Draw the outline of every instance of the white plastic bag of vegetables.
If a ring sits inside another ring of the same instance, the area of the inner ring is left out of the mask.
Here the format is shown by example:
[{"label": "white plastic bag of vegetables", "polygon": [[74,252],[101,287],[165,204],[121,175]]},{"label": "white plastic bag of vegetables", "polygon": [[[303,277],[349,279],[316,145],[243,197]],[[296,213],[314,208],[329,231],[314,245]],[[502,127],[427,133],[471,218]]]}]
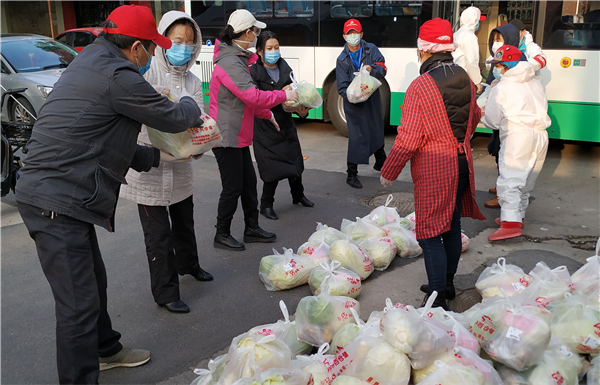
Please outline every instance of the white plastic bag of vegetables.
[{"label": "white plastic bag of vegetables", "polygon": [[230,385],[243,378],[250,378],[258,374],[257,371],[263,371],[270,368],[289,368],[291,365],[291,353],[289,348],[282,342],[276,339],[275,335],[265,336],[258,334],[249,335],[248,333],[243,333],[233,339],[227,354],[227,362],[218,383],[220,385]]},{"label": "white plastic bag of vegetables", "polygon": [[313,269],[309,278],[309,286],[313,295],[319,295],[324,284],[328,286],[331,294],[335,296],[347,296],[352,298],[356,298],[360,294],[362,286],[360,276],[352,271],[342,267],[340,261],[332,261],[328,263],[324,262],[320,262],[319,266]]},{"label": "white plastic bag of vegetables", "polygon": [[370,383],[366,381],[347,375],[342,375],[338,376],[333,380],[332,385],[370,385]]},{"label": "white plastic bag of vegetables", "polygon": [[387,207],[393,200],[393,196],[391,193],[386,200],[385,205],[379,206],[373,210],[366,216],[362,219],[368,219],[374,221],[381,226],[391,223],[400,223],[401,219],[397,211],[396,207]]},{"label": "white plastic bag of vegetables", "polygon": [[600,237],[596,246],[596,255],[587,259],[587,263],[574,273],[571,277],[574,289],[579,290],[586,294],[592,301],[597,302],[600,306],[600,258],[599,254],[600,250]]},{"label": "white plastic bag of vegetables", "polygon": [[403,258],[415,258],[422,254],[422,249],[419,245],[415,235],[400,224],[393,223],[383,226],[383,228],[387,237],[391,238],[396,244],[398,255]]},{"label": "white plastic bag of vegetables", "polygon": [[551,334],[549,326],[544,319],[539,316],[540,309],[532,306],[524,306],[505,295],[504,297],[492,298],[484,301],[478,311],[470,314],[471,318],[469,331],[477,337],[482,348],[495,360],[516,370],[521,371],[536,364],[546,349],[550,340]]},{"label": "white plastic bag of vegetables", "polygon": [[307,385],[312,383],[312,375],[308,372],[298,369],[276,368],[272,368],[260,373],[249,385]]},{"label": "white plastic bag of vegetables", "polygon": [[296,81],[292,73],[290,73],[290,77],[292,81],[291,86],[293,90],[297,91],[299,97],[299,101],[288,101],[284,102],[284,105],[289,108],[295,108],[300,106],[304,106],[310,108],[317,108],[321,106],[323,101],[321,96],[315,86],[305,81],[297,82]]},{"label": "white plastic bag of vegetables", "polygon": [[352,298],[343,296],[333,296],[329,294],[329,290],[326,286],[322,286],[321,293],[317,296],[308,296],[301,299],[297,307],[296,314],[296,322],[298,335],[298,339],[314,346],[320,346],[325,342],[330,343],[335,333],[344,325],[353,321],[353,316],[349,308],[356,308],[357,314],[359,311],[359,302]]},{"label": "white plastic bag of vegetables", "polygon": [[222,374],[226,364],[227,360],[227,354],[218,356],[215,360],[211,359],[208,364],[208,369],[204,369],[198,368],[194,369],[194,373],[199,376],[190,385],[215,385],[218,381]]},{"label": "white plastic bag of vegetables", "polygon": [[272,291],[284,290],[289,289],[306,284],[311,272],[316,266],[310,258],[294,254],[293,250],[284,248],[284,255],[280,254],[273,248],[274,255],[262,257],[259,268],[259,277],[264,284],[267,290]]},{"label": "white plastic bag of vegetables", "polygon": [[[420,314],[420,312],[411,306],[406,306],[399,308],[391,306],[391,301],[385,301],[389,303],[381,320],[381,330],[384,338],[388,343],[401,352],[407,354],[411,361],[411,365],[415,370],[424,368],[432,364],[436,360],[454,347],[454,342],[439,321]],[[425,307],[430,308],[437,294],[435,291],[430,297]],[[423,314],[428,314],[426,310]]]},{"label": "white plastic bag of vegetables", "polygon": [[334,361],[334,355],[326,355],[325,352],[329,350],[329,344],[325,343],[319,347],[318,352],[310,356],[306,355],[297,356],[295,360],[291,361],[292,368],[297,368],[309,373],[312,374],[314,385],[330,385],[332,381],[332,377],[329,368],[329,363]]},{"label": "white plastic bag of vegetables", "polygon": [[347,98],[349,102],[354,104],[366,101],[381,85],[380,81],[374,77],[366,70],[364,65],[361,65],[359,72],[354,73],[355,77],[354,78],[346,90]]},{"label": "white plastic bag of vegetables", "polygon": [[[539,306],[547,307],[550,303],[564,299],[566,293],[570,293],[570,288],[568,284],[558,280],[551,273],[538,275],[535,271],[533,269],[529,274],[533,279],[532,283],[517,295],[523,298],[526,298],[530,301],[535,303]],[[550,269],[544,264],[548,270]]]},{"label": "white plastic bag of vegetables", "polygon": [[595,385],[600,384],[600,356],[597,356],[591,360],[591,366],[587,373],[587,385]]},{"label": "white plastic bag of vegetables", "polygon": [[552,303],[552,319],[551,324],[552,336],[559,340],[563,344],[573,351],[579,353],[597,355],[600,351],[600,310],[597,304],[593,303],[588,297],[576,291],[573,295],[567,293],[564,300]]},{"label": "white plastic bag of vegetables", "polygon": [[382,271],[386,269],[390,265],[397,253],[396,243],[391,238],[387,237],[377,238],[378,237],[366,239],[358,244],[372,258],[374,269]]},{"label": "white plastic bag of vegetables", "polygon": [[326,242],[319,240],[312,241],[308,241],[301,245],[298,249],[297,255],[305,256],[309,258],[318,266],[320,262],[325,262],[327,263],[331,261],[329,257],[329,246]]},{"label": "white plastic bag of vegetables", "polygon": [[308,242],[313,242],[320,241],[319,242],[324,242],[330,245],[337,240],[345,239],[346,235],[341,232],[341,231],[323,224],[317,221],[317,227],[314,233],[309,237]]},{"label": "white plastic bag of vegetables", "polygon": [[433,318],[440,322],[445,328],[447,334],[451,337],[455,344],[455,346],[470,350],[478,354],[480,350],[480,347],[478,341],[455,317],[456,313],[446,311],[440,307],[431,308],[423,307],[424,308],[417,309],[421,315],[431,318]]},{"label": "white plastic bag of vegetables", "polygon": [[374,270],[372,258],[351,240],[347,239],[339,240],[331,244],[329,251],[331,260],[340,262],[342,266],[358,274],[362,280],[368,278]]},{"label": "white plastic bag of vegetables", "polygon": [[520,267],[513,265],[506,265],[506,258],[499,258],[497,262],[483,271],[479,277],[475,285],[477,291],[481,294],[483,298],[487,298],[497,296],[502,296],[502,289],[509,297],[520,291],[524,290],[533,281],[532,277],[526,275]]},{"label": "white plastic bag of vegetables", "polygon": [[363,219],[357,217],[355,225],[352,228],[350,235],[354,241],[359,242],[367,239],[374,238],[381,238],[386,235],[384,230],[375,222],[369,219]]},{"label": "white plastic bag of vegetables", "polygon": [[395,349],[380,336],[367,333],[358,336],[349,344],[344,349],[352,360],[343,374],[348,375],[366,381],[371,384],[407,385],[410,379],[411,371],[411,366],[409,358],[403,353]]},{"label": "white plastic bag of vegetables", "polygon": [[252,335],[257,334],[263,336],[275,335],[276,339],[284,343],[290,350],[293,358],[294,357],[301,354],[307,354],[312,350],[312,346],[302,341],[298,340],[297,335],[297,327],[295,321],[290,321],[288,309],[283,300],[280,300],[279,305],[284,316],[284,320],[279,320],[275,323],[257,326],[249,330],[247,334]]},{"label": "white plastic bag of vegetables", "polygon": [[461,384],[478,385],[483,385],[485,384],[483,375],[478,370],[471,366],[455,365],[449,365],[437,360],[435,363],[436,370],[421,381],[416,385],[457,385]]}]

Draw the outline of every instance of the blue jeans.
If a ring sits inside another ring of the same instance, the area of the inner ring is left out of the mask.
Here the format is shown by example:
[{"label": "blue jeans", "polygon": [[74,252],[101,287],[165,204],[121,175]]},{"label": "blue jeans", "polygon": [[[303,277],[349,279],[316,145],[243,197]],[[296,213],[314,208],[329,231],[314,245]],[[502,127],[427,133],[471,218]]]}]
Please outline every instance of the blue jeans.
[{"label": "blue jeans", "polygon": [[450,230],[440,235],[429,238],[418,240],[420,246],[423,250],[425,265],[429,283],[429,287],[432,292],[434,290],[440,293],[444,292],[446,285],[447,278],[452,279],[457,270],[462,248],[461,239],[461,225],[460,221],[462,206],[462,197],[464,192],[469,184],[469,172],[467,160],[465,155],[458,155],[459,171],[459,178],[456,199],[456,206],[452,217]]}]

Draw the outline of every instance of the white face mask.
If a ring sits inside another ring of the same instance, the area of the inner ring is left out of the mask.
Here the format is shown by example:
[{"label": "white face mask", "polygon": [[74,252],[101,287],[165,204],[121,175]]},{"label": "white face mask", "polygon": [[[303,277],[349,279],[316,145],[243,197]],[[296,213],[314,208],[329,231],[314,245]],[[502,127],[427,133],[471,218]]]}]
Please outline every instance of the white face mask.
[{"label": "white face mask", "polygon": [[347,35],[346,36],[346,41],[350,46],[354,47],[360,44],[360,34],[349,34]]},{"label": "white face mask", "polygon": [[495,53],[496,53],[498,49],[504,45],[504,43],[502,42],[494,42],[492,46],[492,52]]},{"label": "white face mask", "polygon": [[243,40],[239,40],[235,39],[231,41],[233,41],[237,43],[247,43],[249,44],[247,48],[248,49],[256,47],[257,39],[258,39],[258,35],[251,30],[250,32],[251,32],[255,35],[254,40],[250,42]]}]

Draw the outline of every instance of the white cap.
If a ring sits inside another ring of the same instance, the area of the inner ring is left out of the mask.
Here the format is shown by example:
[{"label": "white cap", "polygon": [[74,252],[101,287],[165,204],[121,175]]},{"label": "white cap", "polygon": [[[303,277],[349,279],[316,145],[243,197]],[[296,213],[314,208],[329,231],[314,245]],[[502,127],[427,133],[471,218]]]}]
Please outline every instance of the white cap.
[{"label": "white cap", "polygon": [[242,32],[253,27],[253,26],[262,29],[266,28],[266,24],[262,22],[257,21],[253,15],[248,10],[244,9],[236,9],[230,16],[227,24],[233,27],[234,33]]}]

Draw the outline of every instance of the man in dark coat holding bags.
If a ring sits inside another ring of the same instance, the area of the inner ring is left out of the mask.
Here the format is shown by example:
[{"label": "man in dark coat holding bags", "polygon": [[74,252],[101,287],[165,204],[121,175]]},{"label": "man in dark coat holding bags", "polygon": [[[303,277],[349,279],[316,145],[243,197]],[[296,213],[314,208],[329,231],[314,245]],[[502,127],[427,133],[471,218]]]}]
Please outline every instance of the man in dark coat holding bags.
[{"label": "man in dark coat holding bags", "polygon": [[338,92],[344,100],[344,108],[349,134],[347,162],[347,183],[354,188],[363,188],[358,178],[358,164],[368,164],[370,156],[374,154],[376,162],[373,168],[380,171],[386,159],[386,154],[384,148],[384,124],[383,120],[381,96],[378,88],[366,101],[354,104],[348,101],[347,90],[355,76],[354,73],[360,70],[361,64],[374,77],[380,80],[385,77],[387,70],[384,57],[376,46],[363,40],[362,26],[358,20],[350,19],[344,25],[344,38],[347,43],[336,61],[336,75]]}]

